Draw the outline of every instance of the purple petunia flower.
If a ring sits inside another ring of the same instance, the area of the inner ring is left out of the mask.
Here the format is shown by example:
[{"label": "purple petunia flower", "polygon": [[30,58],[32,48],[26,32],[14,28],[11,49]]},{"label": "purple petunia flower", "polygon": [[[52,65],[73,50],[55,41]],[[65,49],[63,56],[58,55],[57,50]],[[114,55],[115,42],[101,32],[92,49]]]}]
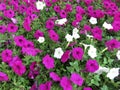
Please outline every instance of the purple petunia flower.
[{"label": "purple petunia flower", "polygon": [[23,22],[23,26],[25,30],[29,32],[30,30],[31,32],[31,25],[30,27],[31,23],[31,19],[28,17],[26,17]]},{"label": "purple petunia flower", "polygon": [[66,4],[65,9],[66,12],[72,12],[72,5],[70,4]]},{"label": "purple petunia flower", "polygon": [[86,71],[93,73],[99,69],[99,65],[97,61],[95,60],[88,60],[86,64]]},{"label": "purple petunia flower", "polygon": [[47,83],[41,84],[39,86],[39,90],[51,90],[51,88],[52,82],[50,81],[45,82]]},{"label": "purple petunia flower", "polygon": [[35,14],[31,14],[30,18],[32,19],[30,20],[34,20],[39,17]]},{"label": "purple petunia flower", "polygon": [[116,32],[120,31],[120,21],[116,20],[114,20],[112,24],[113,28],[112,32],[113,31]]},{"label": "purple petunia flower", "polygon": [[71,51],[70,50],[66,50],[62,56],[61,59],[62,64],[63,63],[67,62],[67,61],[70,57]]},{"label": "purple petunia flower", "polygon": [[72,84],[70,80],[65,76],[63,77],[62,78],[60,82],[60,86],[64,89],[62,90],[72,90]]},{"label": "purple petunia flower", "polygon": [[52,5],[52,3],[48,0],[45,1],[47,7],[51,7]]},{"label": "purple petunia flower", "polygon": [[42,62],[47,69],[51,69],[55,67],[54,63],[54,59],[47,54],[47,55],[43,57]]},{"label": "purple petunia flower", "polygon": [[38,90],[38,88],[35,82],[31,87],[30,90]]},{"label": "purple petunia flower", "polygon": [[6,4],[4,3],[0,3],[0,11],[2,11],[6,10]]},{"label": "purple petunia flower", "polygon": [[61,18],[66,18],[67,16],[67,14],[65,10],[61,10],[60,13],[59,13]]},{"label": "purple petunia flower", "polygon": [[26,40],[24,44],[24,48],[34,48],[35,47],[33,42],[32,41]]},{"label": "purple petunia flower", "polygon": [[3,12],[5,17],[9,18],[13,18],[15,15],[14,11],[11,9],[7,10],[6,10]]},{"label": "purple petunia flower", "polygon": [[0,33],[3,34],[5,33],[7,29],[6,30],[6,26],[2,25],[0,25]]},{"label": "purple petunia flower", "polygon": [[56,5],[55,7],[54,5],[54,11],[58,13],[61,11],[60,6]]},{"label": "purple petunia flower", "polygon": [[58,76],[59,75],[54,72],[50,72],[49,75],[54,81],[60,81],[60,77]]},{"label": "purple petunia flower", "polygon": [[46,28],[49,29],[53,29],[54,27],[54,21],[50,20],[47,20],[46,23]]},{"label": "purple petunia flower", "polygon": [[84,81],[84,79],[77,73],[72,73],[71,77],[70,78],[71,81],[75,84],[79,86],[83,86],[82,85]]},{"label": "purple petunia flower", "polygon": [[35,48],[31,48],[27,47],[29,48],[22,47],[21,53],[22,52],[24,54],[32,56],[36,56],[37,54],[42,52],[43,51]]},{"label": "purple petunia flower", "polygon": [[76,27],[79,23],[78,20],[74,20],[72,23],[72,26]]},{"label": "purple petunia flower", "polygon": [[27,9],[25,5],[20,5],[19,8],[19,12],[23,14],[26,10]]},{"label": "purple petunia flower", "polygon": [[51,40],[55,41],[55,42],[59,40],[59,35],[53,30],[48,30],[48,34]]},{"label": "purple petunia flower", "polygon": [[17,32],[18,28],[19,27],[12,23],[9,23],[7,27],[8,32],[14,33]]},{"label": "purple petunia flower", "polygon": [[83,15],[85,12],[85,10],[80,6],[76,6],[76,12]]},{"label": "purple petunia flower", "polygon": [[97,27],[94,27],[91,31],[94,38],[95,39],[99,40],[100,42],[102,39],[102,31],[99,27],[95,26]]},{"label": "purple petunia flower", "polygon": [[84,0],[84,1],[86,5],[90,5],[93,1],[94,0]]},{"label": "purple petunia flower", "polygon": [[76,14],[76,19],[79,23],[82,19],[82,14],[81,16],[78,12],[78,14]]},{"label": "purple petunia flower", "polygon": [[34,37],[37,39],[39,39],[39,37],[43,37],[44,35],[44,33],[42,31],[38,30],[34,33]]},{"label": "purple petunia flower", "polygon": [[6,50],[3,50],[1,54],[2,60],[4,62],[9,63],[12,59],[12,50],[8,49],[4,49]]},{"label": "purple petunia flower", "polygon": [[119,41],[115,39],[110,39],[112,40],[108,40],[105,44],[109,51],[110,50],[119,49],[120,47],[120,42]]},{"label": "purple petunia flower", "polygon": [[23,62],[18,60],[14,62],[12,68],[15,73],[20,76],[21,76],[26,72],[26,68],[24,64],[22,63]]},{"label": "purple petunia flower", "polygon": [[3,81],[8,81],[9,79],[8,75],[3,72],[0,72],[0,82]]},{"label": "purple petunia flower", "polygon": [[14,63],[14,62],[18,61],[22,61],[18,56],[14,56],[16,57],[12,57],[14,58],[9,62],[9,66],[12,67],[13,67]]},{"label": "purple petunia flower", "polygon": [[84,53],[83,49],[80,47],[75,47],[74,49],[73,47],[72,54],[73,58],[78,60],[82,60]]},{"label": "purple petunia flower", "polygon": [[92,88],[90,87],[84,87],[83,90],[92,90]]},{"label": "purple petunia flower", "polygon": [[25,36],[21,35],[19,36],[15,36],[14,39],[15,44],[20,47],[23,47],[26,41],[28,41],[23,37]]}]

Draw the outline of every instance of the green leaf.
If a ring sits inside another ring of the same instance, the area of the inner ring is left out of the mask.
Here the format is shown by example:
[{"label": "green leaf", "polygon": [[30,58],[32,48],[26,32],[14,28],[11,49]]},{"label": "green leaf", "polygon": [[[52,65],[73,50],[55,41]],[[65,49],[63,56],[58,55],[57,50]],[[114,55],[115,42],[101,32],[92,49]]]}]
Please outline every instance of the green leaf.
[{"label": "green leaf", "polygon": [[102,85],[104,86],[100,89],[103,90],[108,90],[108,87],[106,85]]}]

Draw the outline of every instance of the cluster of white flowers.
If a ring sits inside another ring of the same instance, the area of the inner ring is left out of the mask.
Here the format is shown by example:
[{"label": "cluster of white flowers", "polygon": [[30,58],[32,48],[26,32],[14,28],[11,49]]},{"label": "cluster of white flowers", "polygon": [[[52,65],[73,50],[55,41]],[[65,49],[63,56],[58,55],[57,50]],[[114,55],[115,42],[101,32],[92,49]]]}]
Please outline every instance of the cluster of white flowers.
[{"label": "cluster of white flowers", "polygon": [[65,18],[61,18],[63,19],[59,19],[55,21],[55,24],[62,25],[64,25],[67,21],[67,19]]},{"label": "cluster of white flowers", "polygon": [[37,10],[43,10],[43,9],[46,5],[44,1],[38,1],[37,0],[36,5]]},{"label": "cluster of white flowers", "polygon": [[56,48],[54,53],[54,57],[58,59],[62,59],[61,58],[64,53],[61,47],[57,47],[59,48]]},{"label": "cluster of white flowers", "polygon": [[94,73],[101,74],[104,72],[107,73],[107,77],[112,80],[119,75],[119,70],[120,68],[111,68],[111,69],[104,67],[99,66],[99,69]]},{"label": "cluster of white flowers", "polygon": [[80,37],[79,33],[78,35],[79,30],[76,28],[74,28],[72,34],[73,35],[68,34],[67,33],[65,37],[68,42],[72,42],[74,38],[75,39],[81,38]]}]

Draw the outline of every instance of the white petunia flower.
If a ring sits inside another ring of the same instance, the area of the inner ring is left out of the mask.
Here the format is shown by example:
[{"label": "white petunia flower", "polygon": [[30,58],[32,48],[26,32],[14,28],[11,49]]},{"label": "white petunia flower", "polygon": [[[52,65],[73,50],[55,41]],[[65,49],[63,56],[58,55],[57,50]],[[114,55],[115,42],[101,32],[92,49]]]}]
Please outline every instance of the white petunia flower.
[{"label": "white petunia flower", "polygon": [[61,19],[57,20],[56,19],[55,24],[62,25],[66,23],[67,21],[67,19],[65,18]]},{"label": "white petunia flower", "polygon": [[80,35],[78,34],[79,30],[76,28],[74,28],[72,34],[73,38],[76,39],[80,38]]},{"label": "white petunia flower", "polygon": [[109,30],[114,28],[112,26],[112,25],[105,22],[104,22],[103,26],[104,28]]},{"label": "white petunia flower", "polygon": [[108,73],[109,72],[109,68],[99,66],[99,69],[94,73],[101,74],[104,72]]},{"label": "white petunia flower", "polygon": [[38,41],[40,42],[38,43],[42,43],[46,40],[45,39],[44,37],[39,37]]},{"label": "white petunia flower", "polygon": [[37,10],[43,10],[43,9],[46,5],[45,6],[45,2],[41,1],[37,1],[36,4]]},{"label": "white petunia flower", "polygon": [[107,77],[111,79],[112,80],[119,75],[119,68],[114,68],[110,69],[111,70],[107,73]]},{"label": "white petunia flower", "polygon": [[96,54],[97,49],[93,46],[91,45],[88,51],[88,55],[92,58],[98,57],[97,56],[97,52]]},{"label": "white petunia flower", "polygon": [[116,55],[118,59],[119,61],[120,59],[120,50],[118,50]]},{"label": "white petunia flower", "polygon": [[58,59],[61,59],[62,56],[64,52],[63,52],[62,48],[58,47],[59,48],[56,48],[54,53],[54,57]]},{"label": "white petunia flower", "polygon": [[76,33],[75,33],[72,35],[74,39],[76,39],[80,38],[80,35]]},{"label": "white petunia flower", "polygon": [[97,24],[97,18],[91,17],[89,21],[91,24]]},{"label": "white petunia flower", "polygon": [[73,40],[73,36],[69,34],[68,33],[65,37],[68,42],[72,42]]},{"label": "white petunia flower", "polygon": [[75,34],[79,32],[80,31],[76,28],[73,29],[73,34]]}]

